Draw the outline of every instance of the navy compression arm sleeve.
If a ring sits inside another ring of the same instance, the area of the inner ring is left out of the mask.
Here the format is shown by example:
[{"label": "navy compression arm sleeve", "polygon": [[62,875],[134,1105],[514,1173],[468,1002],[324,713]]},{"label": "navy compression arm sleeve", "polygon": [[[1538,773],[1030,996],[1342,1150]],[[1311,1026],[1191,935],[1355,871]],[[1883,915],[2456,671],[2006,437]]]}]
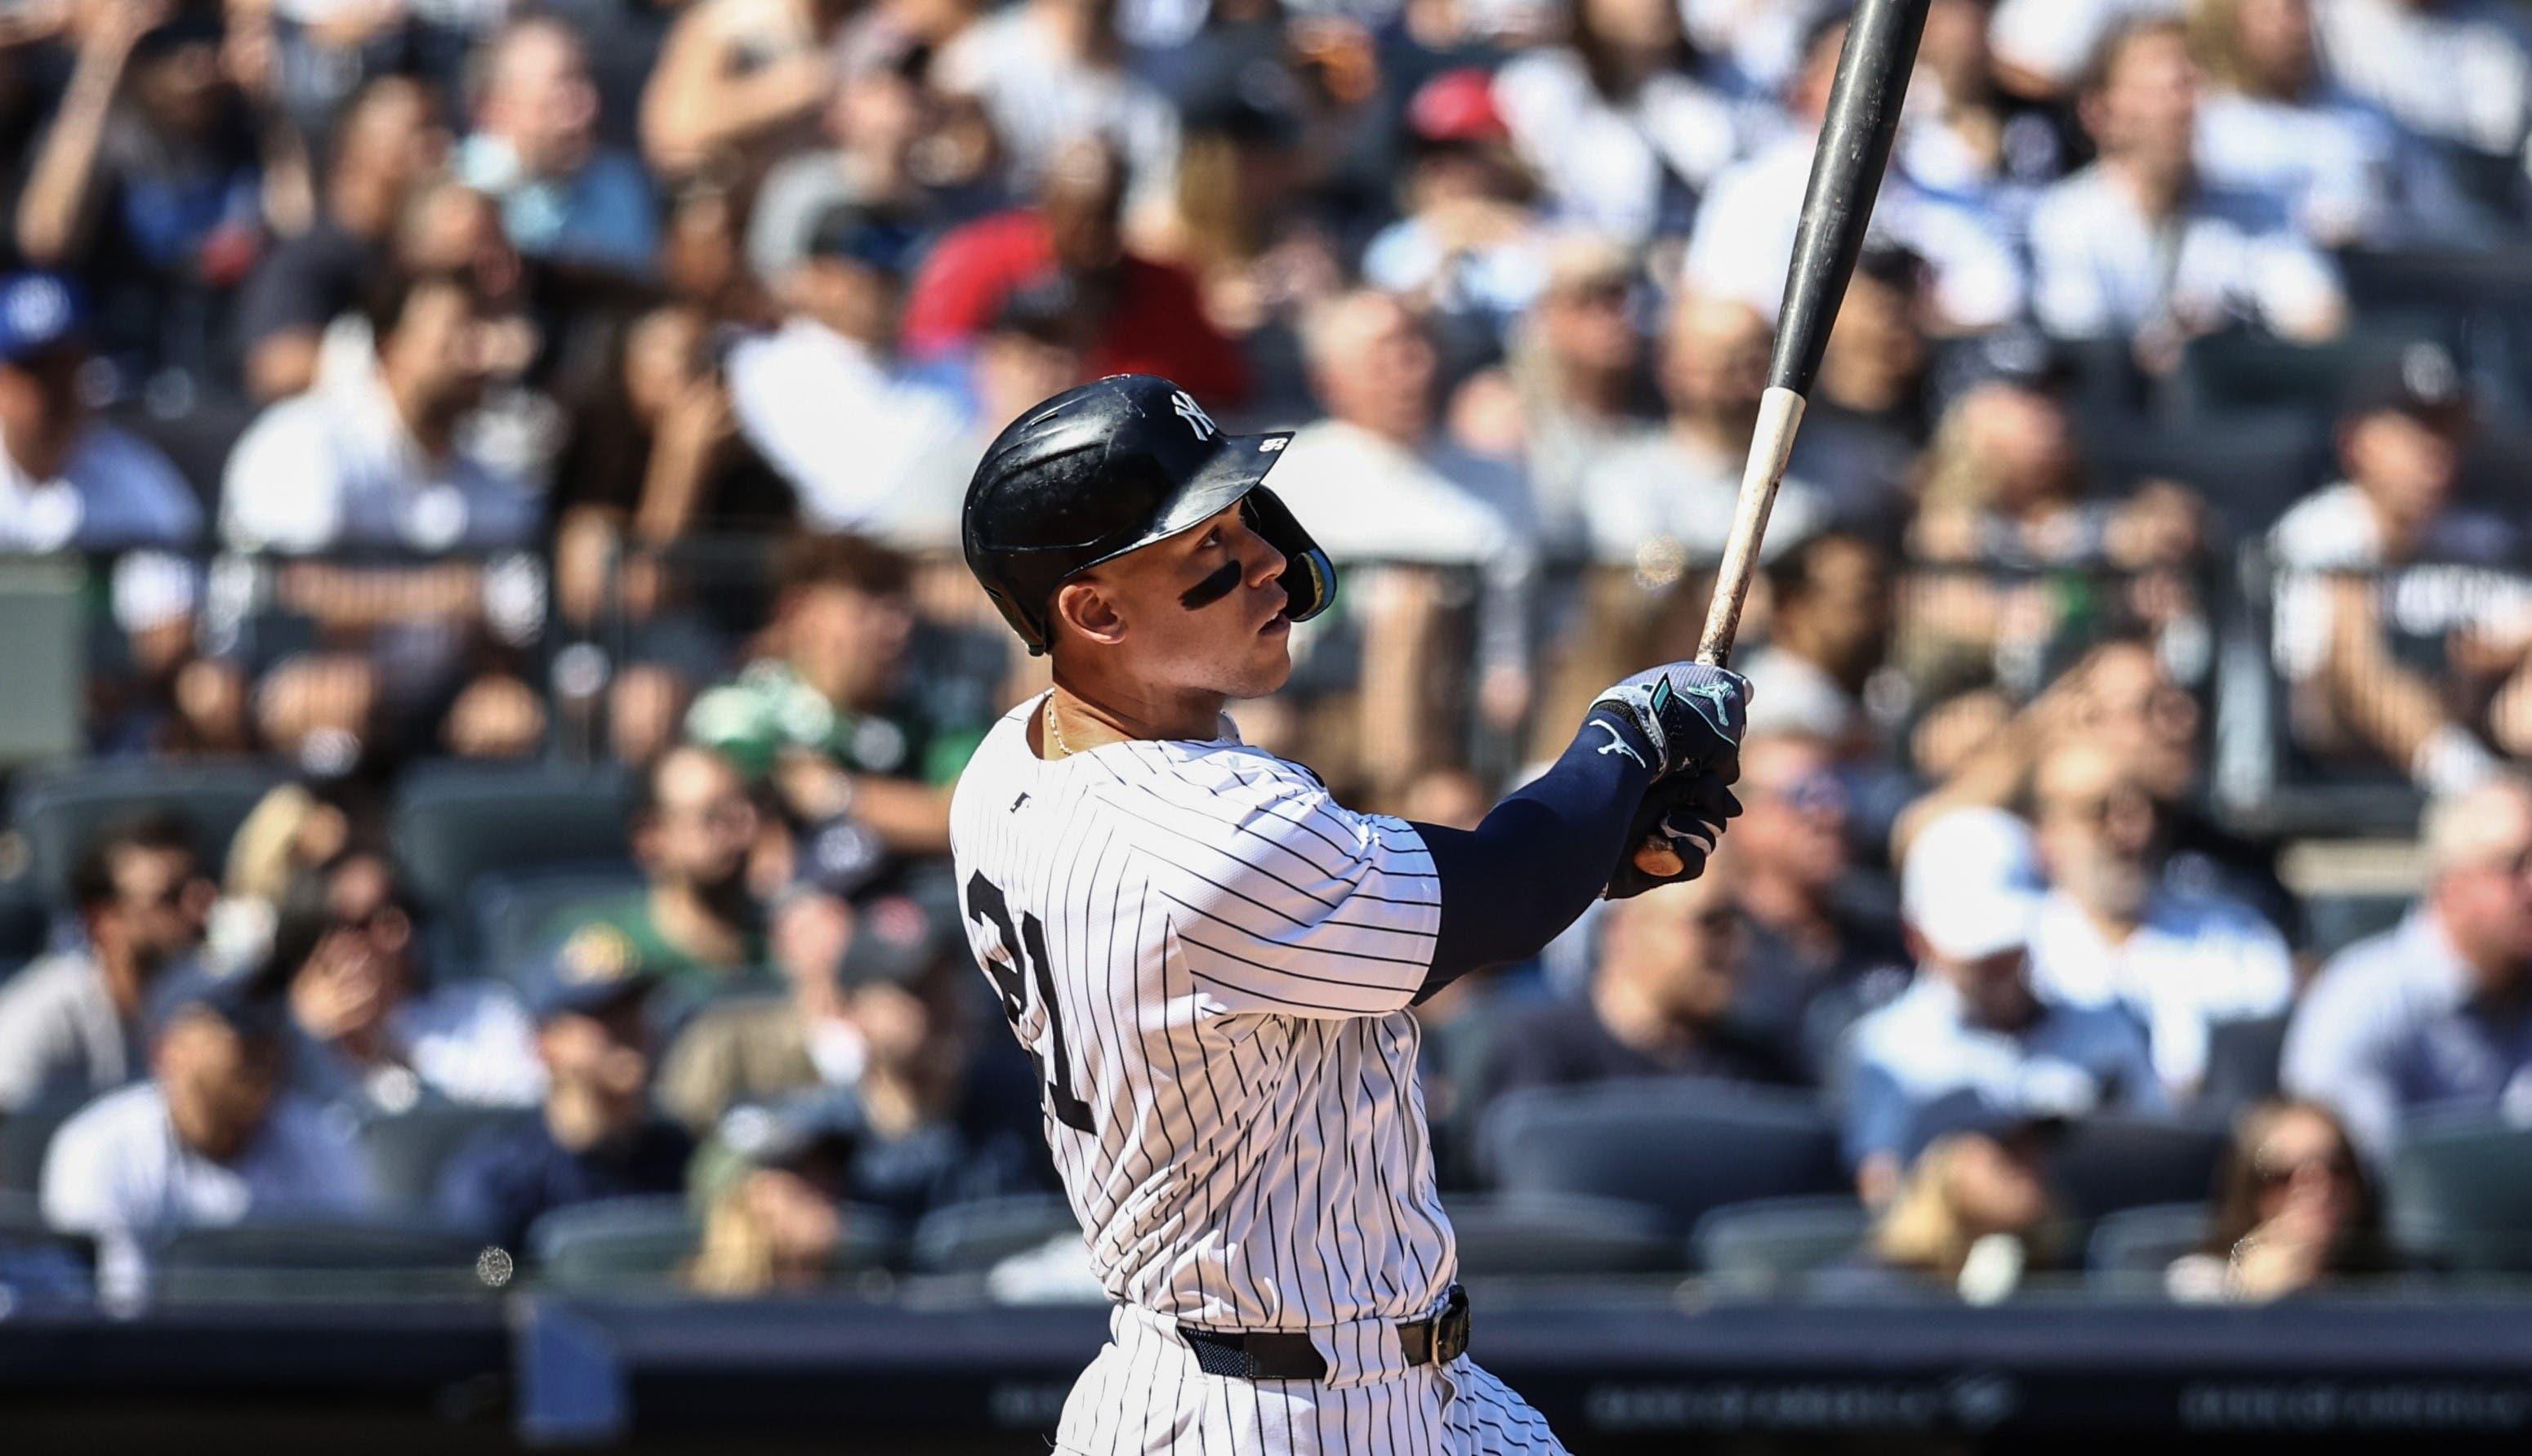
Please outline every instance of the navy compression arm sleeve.
[{"label": "navy compression arm sleeve", "polygon": [[1617,869],[1628,827],[1651,781],[1649,745],[1639,728],[1613,713],[1595,710],[1556,764],[1499,804],[1473,831],[1416,823],[1434,864],[1440,886],[1440,921],[1433,957],[1418,1001],[1471,970],[1521,961],[1538,953],[1587,909]]}]

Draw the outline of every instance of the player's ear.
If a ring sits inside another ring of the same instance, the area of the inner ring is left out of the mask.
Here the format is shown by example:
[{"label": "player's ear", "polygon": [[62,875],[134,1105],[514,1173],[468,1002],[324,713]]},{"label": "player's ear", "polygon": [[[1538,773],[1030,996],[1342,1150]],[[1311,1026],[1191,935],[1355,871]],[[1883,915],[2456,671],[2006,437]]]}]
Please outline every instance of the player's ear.
[{"label": "player's ear", "polygon": [[1094,644],[1112,645],[1122,641],[1126,627],[1112,595],[1094,577],[1083,576],[1066,582],[1058,589],[1053,604],[1053,616]]}]

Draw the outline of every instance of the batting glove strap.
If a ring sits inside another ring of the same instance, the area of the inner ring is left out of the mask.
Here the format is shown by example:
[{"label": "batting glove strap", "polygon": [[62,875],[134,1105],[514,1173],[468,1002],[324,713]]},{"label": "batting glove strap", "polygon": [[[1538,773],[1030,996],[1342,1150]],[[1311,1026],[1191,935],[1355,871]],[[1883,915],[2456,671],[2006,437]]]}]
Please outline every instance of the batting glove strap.
[{"label": "batting glove strap", "polygon": [[1750,688],[1747,680],[1730,670],[1694,662],[1678,662],[1638,675],[1610,688],[1593,702],[1591,710],[1611,712],[1638,726],[1654,750],[1657,760],[1652,765],[1657,779],[1694,768],[1734,765],[1724,781],[1737,777],[1737,753],[1746,726]]}]

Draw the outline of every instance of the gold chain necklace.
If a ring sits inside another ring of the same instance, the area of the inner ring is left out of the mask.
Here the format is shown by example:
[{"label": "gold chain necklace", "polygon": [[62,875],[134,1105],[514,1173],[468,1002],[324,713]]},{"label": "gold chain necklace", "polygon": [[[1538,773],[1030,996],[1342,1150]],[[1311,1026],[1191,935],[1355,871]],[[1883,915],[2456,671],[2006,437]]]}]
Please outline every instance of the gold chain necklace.
[{"label": "gold chain necklace", "polygon": [[1057,757],[1069,757],[1071,754],[1060,726],[1055,696],[1051,693],[1047,699],[1044,714],[1046,737]]}]

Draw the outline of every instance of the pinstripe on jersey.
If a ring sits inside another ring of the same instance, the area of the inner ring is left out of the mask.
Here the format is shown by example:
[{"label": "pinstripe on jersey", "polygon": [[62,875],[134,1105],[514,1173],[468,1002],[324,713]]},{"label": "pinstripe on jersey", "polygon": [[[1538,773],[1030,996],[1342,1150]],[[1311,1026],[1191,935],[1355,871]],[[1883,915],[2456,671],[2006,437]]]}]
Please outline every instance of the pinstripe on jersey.
[{"label": "pinstripe on jersey", "polygon": [[1439,920],[1439,885],[1419,835],[1404,821],[1343,810],[1307,771],[1236,742],[1123,742],[1047,762],[1029,748],[1026,727],[1042,697],[1004,718],[979,748],[954,792],[951,840],[970,939],[1049,1086],[1045,1129],[1100,1280],[1112,1297],[1179,1321],[1231,1330],[1302,1330],[1359,1320],[1419,1318],[1437,1308],[1456,1270],[1455,1245],[1437,1197],[1415,1063],[1420,1033],[1407,1006],[1425,975]]}]

